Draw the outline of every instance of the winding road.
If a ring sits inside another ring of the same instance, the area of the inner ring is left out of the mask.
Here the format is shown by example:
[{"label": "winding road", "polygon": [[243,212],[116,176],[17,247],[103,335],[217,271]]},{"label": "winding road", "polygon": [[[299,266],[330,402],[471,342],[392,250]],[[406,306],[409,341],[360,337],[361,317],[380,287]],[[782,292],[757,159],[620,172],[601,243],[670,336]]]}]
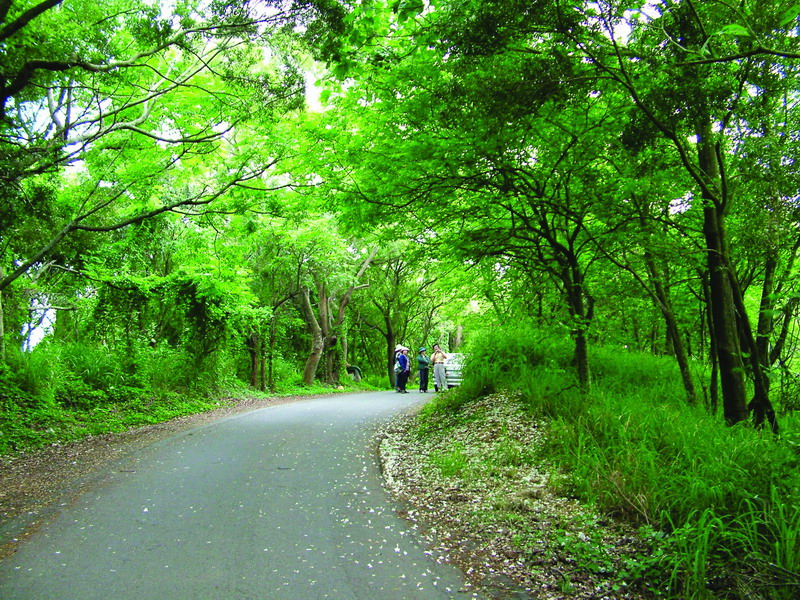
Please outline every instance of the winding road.
[{"label": "winding road", "polygon": [[94,487],[41,528],[11,556],[0,563],[0,600],[246,600],[312,600],[316,599],[367,600],[470,598],[462,574],[432,551],[397,513],[398,507],[383,490],[373,439],[378,425],[427,397],[421,395],[378,392],[310,399],[252,411],[172,435],[119,464]]}]

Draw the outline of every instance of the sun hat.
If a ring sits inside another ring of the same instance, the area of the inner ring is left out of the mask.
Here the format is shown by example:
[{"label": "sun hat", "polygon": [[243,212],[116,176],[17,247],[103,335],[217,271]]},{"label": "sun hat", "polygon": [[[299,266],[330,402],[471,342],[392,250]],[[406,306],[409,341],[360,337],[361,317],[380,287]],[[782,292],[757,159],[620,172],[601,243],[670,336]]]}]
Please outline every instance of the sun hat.
[{"label": "sun hat", "polygon": [[400,344],[398,344],[395,349],[395,352],[399,352],[403,350],[407,350],[409,349],[405,347]]},{"label": "sun hat", "polygon": [[419,352],[423,352],[427,350],[426,349],[425,347],[420,347],[419,350]]}]

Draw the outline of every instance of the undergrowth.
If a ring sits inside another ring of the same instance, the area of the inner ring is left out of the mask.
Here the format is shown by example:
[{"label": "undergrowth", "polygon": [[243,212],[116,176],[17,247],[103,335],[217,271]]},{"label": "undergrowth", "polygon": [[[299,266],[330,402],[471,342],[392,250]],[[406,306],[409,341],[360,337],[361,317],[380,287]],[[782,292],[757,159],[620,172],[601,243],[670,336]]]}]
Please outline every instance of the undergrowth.
[{"label": "undergrowth", "polygon": [[[438,397],[421,412],[418,431],[421,436],[448,436],[448,429],[476,416],[468,408],[477,397],[506,387],[521,392],[527,414],[548,424],[543,455],[551,462],[553,484],[562,495],[574,497],[608,515],[641,528],[641,534],[652,542],[654,549],[645,569],[662,597],[674,598],[762,598],[772,600],[792,600],[800,591],[800,484],[797,419],[790,415],[782,420],[782,438],[742,425],[727,427],[720,416],[687,404],[677,369],[669,358],[598,348],[592,354],[592,393],[583,396],[575,383],[568,340],[552,340],[533,330],[493,331],[475,340],[468,351],[464,384],[457,392]],[[521,462],[535,459],[520,455]]]},{"label": "undergrowth", "polygon": [[[125,368],[123,359],[105,349],[75,344],[55,345],[40,344],[31,352],[9,353],[9,363],[0,369],[0,456],[35,449],[49,444],[73,441],[92,435],[117,432],[231,405],[242,399],[325,394],[339,391],[334,387],[320,383],[309,386],[303,384],[299,373],[292,373],[281,364],[281,379],[275,393],[260,392],[249,387],[233,375],[233,365],[209,360],[199,365],[183,351],[161,347],[137,354]],[[357,384],[344,377],[341,385],[347,391],[373,389],[366,381]]]}]

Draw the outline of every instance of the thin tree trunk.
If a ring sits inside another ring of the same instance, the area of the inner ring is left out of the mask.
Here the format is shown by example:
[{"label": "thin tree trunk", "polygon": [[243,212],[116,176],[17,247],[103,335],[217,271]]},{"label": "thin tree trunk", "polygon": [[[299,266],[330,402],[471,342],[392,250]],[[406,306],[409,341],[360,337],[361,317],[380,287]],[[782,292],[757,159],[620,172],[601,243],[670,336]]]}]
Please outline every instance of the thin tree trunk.
[{"label": "thin tree trunk", "polygon": [[590,392],[590,376],[588,352],[588,345],[585,328],[581,327],[574,330],[575,358],[579,387],[584,394]]},{"label": "thin tree trunk", "polygon": [[248,339],[248,352],[250,356],[250,386],[255,389],[257,389],[259,384],[259,369],[261,350],[261,337],[256,333],[252,333]]},{"label": "thin tree trunk", "polygon": [[[706,242],[711,314],[719,361],[719,370],[723,401],[723,412],[727,423],[735,424],[748,418],[744,369],[738,331],[731,276],[728,272],[730,262],[726,260],[727,245],[725,235],[723,207],[717,198],[713,198],[706,185],[701,193],[704,202],[703,213],[703,231]],[[716,184],[722,179],[713,143],[713,137],[709,120],[705,118],[698,130],[699,137],[698,150],[699,164],[708,181]]]},{"label": "thin tree trunk", "polygon": [[644,346],[641,337],[640,327],[639,322],[635,314],[631,318],[633,335],[637,350],[642,351],[644,350]]},{"label": "thin tree trunk", "polygon": [[262,351],[260,359],[260,375],[259,390],[263,392],[267,391],[267,376],[266,369],[267,371],[266,357],[266,353],[262,347]]},{"label": "thin tree trunk", "polygon": [[562,278],[565,282],[568,296],[567,300],[573,322],[572,334],[574,345],[574,359],[580,390],[587,394],[590,390],[590,372],[588,352],[588,342],[586,334],[591,317],[591,309],[587,308],[586,295],[577,259],[574,255],[568,259],[569,266],[563,270]]},{"label": "thin tree trunk", "polygon": [[[5,335],[4,318],[3,295],[3,291],[0,289],[0,366],[4,365],[6,360],[6,346]],[[4,279],[4,271],[2,267],[0,267],[0,280]]]},{"label": "thin tree trunk", "polygon": [[747,408],[753,411],[754,423],[757,427],[761,427],[765,422],[769,423],[773,433],[778,434],[779,428],[776,415],[769,398],[769,388],[764,366],[759,359],[758,350],[752,328],[744,304],[743,295],[732,267],[729,262],[728,275],[731,280],[731,284],[735,306],[739,316],[740,331],[748,351],[751,369],[753,376],[754,396]]},{"label": "thin tree trunk", "polygon": [[709,338],[709,358],[711,369],[709,385],[709,407],[711,414],[716,414],[719,406],[719,365],[717,348],[713,320],[711,313],[711,299],[708,273],[702,273],[702,282],[705,305],[706,320],[708,328]]},{"label": "thin tree trunk", "polygon": [[644,257],[657,303],[665,322],[667,335],[672,347],[673,354],[678,364],[687,398],[688,404],[695,404],[697,400],[688,360],[682,340],[676,317],[670,299],[664,286],[655,259],[650,251],[645,250]]},{"label": "thin tree trunk", "polygon": [[783,321],[780,332],[772,347],[769,357],[770,364],[774,364],[780,357],[786,342],[791,325],[794,320],[795,312],[800,301],[800,298],[794,297],[787,302],[782,311],[783,315]]},{"label": "thin tree trunk", "polygon": [[269,348],[267,357],[268,369],[267,384],[268,388],[271,393],[275,393],[274,366],[274,351],[277,339],[277,318],[273,309],[273,313],[270,320],[270,327],[268,348]]},{"label": "thin tree trunk", "polygon": [[396,374],[394,370],[395,358],[394,348],[396,347],[396,338],[394,330],[388,315],[384,315],[384,319],[386,327],[385,339],[386,341],[387,372],[389,381],[393,389],[396,385]]},{"label": "thin tree trunk", "polygon": [[311,348],[303,372],[303,380],[304,384],[309,386],[313,385],[319,363],[323,353],[324,347],[324,339],[322,330],[314,314],[310,299],[310,290],[305,286],[301,291],[299,298],[300,306],[302,314],[311,337]]}]

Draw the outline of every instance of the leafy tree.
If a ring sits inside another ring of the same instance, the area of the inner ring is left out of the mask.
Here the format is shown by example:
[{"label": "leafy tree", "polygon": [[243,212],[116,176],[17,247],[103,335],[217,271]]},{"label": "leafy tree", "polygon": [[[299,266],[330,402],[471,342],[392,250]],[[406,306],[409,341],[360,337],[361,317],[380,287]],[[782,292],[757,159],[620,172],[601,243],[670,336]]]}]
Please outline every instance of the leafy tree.
[{"label": "leafy tree", "polygon": [[442,318],[440,314],[445,304],[453,301],[465,283],[458,280],[449,291],[443,281],[447,281],[450,266],[428,257],[430,249],[421,244],[404,240],[386,245],[367,273],[369,287],[359,298],[354,307],[361,326],[380,334],[375,346],[382,346],[382,351],[374,355],[380,358],[378,369],[386,374],[389,384],[394,387],[396,374],[394,370],[396,344],[407,344],[410,348],[442,341],[434,336]]},{"label": "leafy tree", "polygon": [[[405,198],[404,209],[435,196],[448,215],[459,215],[465,191],[453,182],[494,157],[492,144],[502,145],[528,121],[541,127],[544,106],[563,108],[579,101],[588,91],[618,98],[608,103],[629,119],[614,125],[623,142],[641,149],[665,140],[659,147],[676,158],[688,185],[679,196],[700,207],[705,263],[702,275],[708,286],[709,330],[719,367],[725,417],[730,424],[743,420],[752,408],[757,424],[767,420],[777,428],[753,328],[748,316],[745,291],[736,268],[740,250],[732,246],[731,223],[753,199],[736,187],[737,170],[749,168],[745,150],[759,136],[754,131],[780,131],[784,125],[763,108],[782,96],[767,94],[768,82],[780,90],[795,89],[796,38],[793,34],[797,13],[749,1],[738,8],[687,2],[634,10],[613,0],[579,7],[556,0],[530,3],[454,1],[438,3],[431,12],[416,4],[363,3],[352,15],[353,35],[337,47],[338,75],[364,76],[361,85],[349,85],[341,108],[382,114],[382,125],[403,146],[373,151],[380,135],[363,120],[358,127],[373,134],[343,162],[372,172],[370,187],[356,183],[353,188],[376,207],[372,218],[394,213],[386,199]],[[779,160],[770,164],[777,168],[795,163],[786,144]],[[679,339],[669,306],[663,314],[672,340]],[[777,196],[790,198],[796,193],[789,177],[776,178],[788,184]],[[661,278],[651,260],[647,269],[651,287]],[[752,376],[754,399],[748,406],[746,371]],[[654,289],[655,298],[664,306],[665,290]],[[470,125],[469,145],[459,127]],[[613,189],[615,184],[608,174],[602,178]],[[526,143],[516,143],[517,150],[525,152]]]},{"label": "leafy tree", "polygon": [[[92,235],[117,231],[170,211],[195,216],[214,209],[210,206],[243,190],[269,190],[262,179],[281,158],[281,152],[265,151],[246,127],[260,127],[264,133],[272,118],[302,105],[302,76],[290,53],[281,53],[281,30],[301,17],[302,9],[289,6],[277,11],[257,11],[246,3],[238,7],[219,7],[206,20],[192,4],[177,5],[172,14],[162,14],[159,6],[113,2],[101,5],[70,0],[42,2],[28,9],[17,3],[3,4],[0,55],[5,66],[0,83],[0,161],[3,174],[0,191],[6,201],[0,212],[3,272],[0,294],[23,275],[55,266],[80,271],[80,255]],[[263,47],[268,38],[276,50],[265,60]]]}]

